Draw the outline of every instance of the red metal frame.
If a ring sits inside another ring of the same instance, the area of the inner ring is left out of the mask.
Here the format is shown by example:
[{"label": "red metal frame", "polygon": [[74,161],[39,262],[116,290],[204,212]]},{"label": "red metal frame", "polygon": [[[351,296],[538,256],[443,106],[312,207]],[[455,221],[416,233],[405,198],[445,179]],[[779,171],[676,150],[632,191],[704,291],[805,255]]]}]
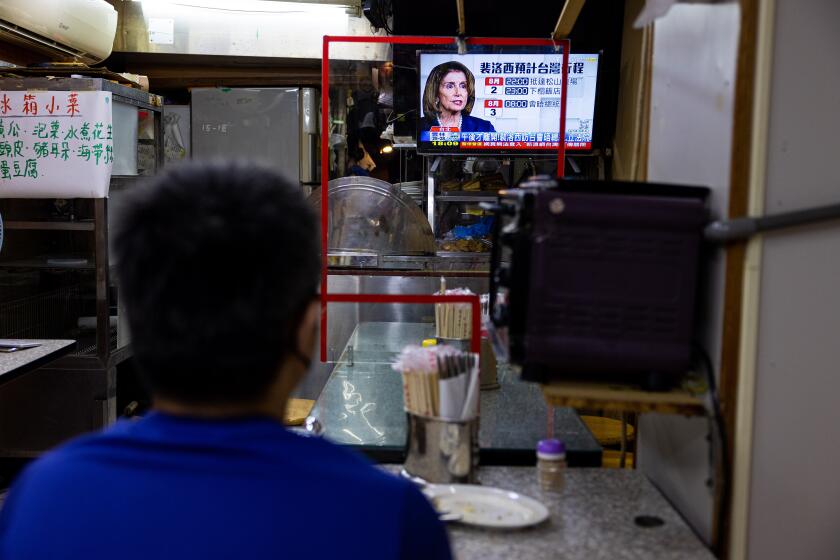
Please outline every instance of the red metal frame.
[{"label": "red metal frame", "polygon": [[[321,181],[321,242],[322,247],[320,356],[323,363],[327,360],[327,303],[364,303],[417,304],[454,303],[469,303],[471,307],[472,334],[471,351],[480,352],[480,296],[408,295],[361,294],[328,294],[328,193],[329,171],[329,48],[331,43],[370,43],[432,45],[448,45],[457,43],[456,37],[414,36],[387,36],[377,37],[355,36],[323,36],[322,72]],[[566,103],[570,41],[532,38],[490,38],[474,37],[465,39],[466,45],[507,46],[561,46],[563,51],[562,86],[560,109],[560,122],[561,140],[558,144],[558,161],[557,174],[559,179],[564,176]]]},{"label": "red metal frame", "polygon": [[[418,295],[380,294],[327,294],[325,298],[327,302],[340,303],[404,304],[421,304],[458,303],[471,304],[471,321],[472,333],[470,343],[471,352],[480,353],[481,326],[480,321],[481,315],[479,295],[444,295],[422,294]],[[326,351],[324,330],[322,326],[322,353]],[[324,313],[327,307],[323,306]],[[324,355],[322,362],[326,360]]]}]

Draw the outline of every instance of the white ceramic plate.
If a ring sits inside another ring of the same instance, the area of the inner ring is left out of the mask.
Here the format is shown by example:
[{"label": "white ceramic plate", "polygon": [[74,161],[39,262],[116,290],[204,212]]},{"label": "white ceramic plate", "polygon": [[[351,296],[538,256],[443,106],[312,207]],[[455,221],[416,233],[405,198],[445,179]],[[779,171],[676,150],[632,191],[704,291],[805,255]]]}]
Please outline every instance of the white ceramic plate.
[{"label": "white ceramic plate", "polygon": [[495,528],[519,528],[531,526],[540,523],[549,517],[548,509],[539,501],[514,492],[491,487],[455,484],[453,485],[429,485],[422,489],[438,512],[448,518],[472,525]]}]

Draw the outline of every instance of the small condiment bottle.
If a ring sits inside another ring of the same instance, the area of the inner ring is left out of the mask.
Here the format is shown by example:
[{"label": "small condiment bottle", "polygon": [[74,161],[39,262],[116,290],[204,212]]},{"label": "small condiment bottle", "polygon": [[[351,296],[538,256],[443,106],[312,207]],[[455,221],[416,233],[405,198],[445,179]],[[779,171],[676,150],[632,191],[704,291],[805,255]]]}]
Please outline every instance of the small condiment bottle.
[{"label": "small condiment bottle", "polygon": [[561,492],[563,489],[566,464],[565,457],[565,446],[563,442],[557,439],[546,439],[539,441],[537,448],[537,468],[539,483],[542,490],[548,492]]},{"label": "small condiment bottle", "polygon": [[497,361],[491,344],[489,338],[482,336],[480,350],[480,388],[483,390],[495,389],[499,387],[497,371]]}]

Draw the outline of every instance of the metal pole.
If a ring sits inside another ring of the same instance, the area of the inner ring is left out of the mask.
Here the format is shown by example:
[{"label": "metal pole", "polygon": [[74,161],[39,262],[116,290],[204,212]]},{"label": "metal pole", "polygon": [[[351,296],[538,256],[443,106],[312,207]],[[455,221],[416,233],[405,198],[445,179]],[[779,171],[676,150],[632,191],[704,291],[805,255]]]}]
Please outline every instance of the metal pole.
[{"label": "metal pole", "polygon": [[574,25],[586,0],[566,0],[566,2],[556,24],[552,37],[554,40],[558,40],[567,38],[571,32]]}]

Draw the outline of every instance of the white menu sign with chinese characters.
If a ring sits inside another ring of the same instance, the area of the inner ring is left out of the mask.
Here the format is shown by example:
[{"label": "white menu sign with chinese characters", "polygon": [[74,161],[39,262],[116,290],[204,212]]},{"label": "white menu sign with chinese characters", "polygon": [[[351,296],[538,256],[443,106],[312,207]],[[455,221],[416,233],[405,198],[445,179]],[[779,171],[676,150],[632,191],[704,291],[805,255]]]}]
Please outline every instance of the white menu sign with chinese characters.
[{"label": "white menu sign with chinese characters", "polygon": [[112,92],[30,91],[0,91],[0,198],[107,198],[113,160]]}]

